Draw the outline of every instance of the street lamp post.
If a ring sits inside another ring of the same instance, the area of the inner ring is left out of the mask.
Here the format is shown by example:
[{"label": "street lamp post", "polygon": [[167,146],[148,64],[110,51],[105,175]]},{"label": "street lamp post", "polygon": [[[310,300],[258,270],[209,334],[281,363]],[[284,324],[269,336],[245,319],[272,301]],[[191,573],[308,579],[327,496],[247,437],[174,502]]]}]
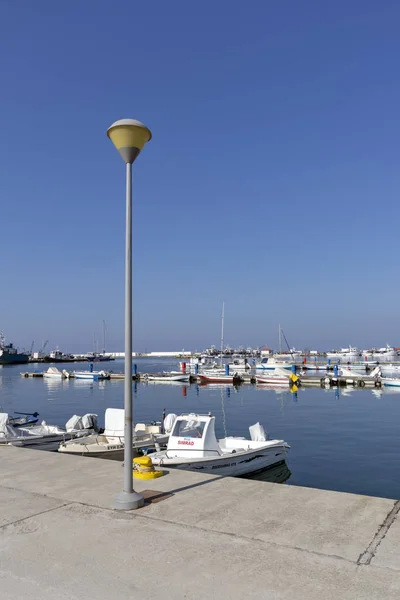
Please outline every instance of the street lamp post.
[{"label": "street lamp post", "polygon": [[107,130],[107,134],[120,154],[126,164],[126,234],[125,257],[125,370],[124,393],[124,409],[125,413],[124,426],[124,484],[123,491],[116,497],[115,508],[121,510],[130,510],[140,508],[144,503],[143,497],[133,490],[133,477],[132,472],[133,444],[132,395],[132,164],[135,160],[146,143],[151,139],[152,135],[150,131],[145,125],[138,121],[130,119],[122,119],[112,124]]}]

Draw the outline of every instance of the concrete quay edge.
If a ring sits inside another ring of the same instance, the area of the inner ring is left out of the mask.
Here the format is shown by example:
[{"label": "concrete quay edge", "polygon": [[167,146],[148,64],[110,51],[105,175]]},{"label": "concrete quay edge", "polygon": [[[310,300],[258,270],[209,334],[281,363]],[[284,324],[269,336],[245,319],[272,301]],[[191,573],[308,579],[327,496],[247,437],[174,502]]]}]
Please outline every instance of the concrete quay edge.
[{"label": "concrete quay edge", "polygon": [[137,511],[123,513],[112,510],[113,502],[122,485],[122,463],[3,446],[0,464],[0,581],[7,598],[37,598],[39,589],[42,598],[97,598],[157,598],[210,598],[222,595],[234,598],[318,598],[400,598],[400,558],[397,550],[400,536],[399,501],[241,479],[225,478],[171,470],[162,478],[149,481],[135,480],[135,490],[153,494],[153,501]]}]

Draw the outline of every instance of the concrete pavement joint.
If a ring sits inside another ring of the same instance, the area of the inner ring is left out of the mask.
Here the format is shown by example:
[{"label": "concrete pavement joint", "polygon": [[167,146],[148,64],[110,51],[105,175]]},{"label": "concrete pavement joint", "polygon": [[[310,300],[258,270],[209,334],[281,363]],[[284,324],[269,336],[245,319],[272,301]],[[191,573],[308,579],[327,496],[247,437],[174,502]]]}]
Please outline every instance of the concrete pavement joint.
[{"label": "concrete pavement joint", "polygon": [[378,548],[396,518],[396,517],[400,510],[400,500],[397,500],[394,505],[391,511],[389,512],[384,521],[379,527],[377,531],[369,545],[363,553],[361,553],[357,561],[357,565],[369,565],[372,559],[375,555]]},{"label": "concrete pavement joint", "polygon": [[153,516],[136,513],[134,516],[140,518],[162,522],[171,525],[176,525],[183,528],[199,530],[203,532],[226,536],[236,539],[248,542],[255,542],[261,545],[271,545],[280,548],[289,548],[295,550],[322,557],[327,557],[341,560],[354,565],[359,566],[357,562],[346,558],[339,555],[320,552],[313,550],[309,550],[298,546],[279,543],[271,540],[265,540],[255,537],[248,537],[229,532],[213,529],[209,529],[196,525],[192,525],[185,523],[181,523],[174,521]]},{"label": "concrete pavement joint", "polygon": [[[14,521],[11,521],[2,525],[0,525],[0,530],[13,525],[16,525],[23,522],[35,517],[63,508],[72,504],[77,504],[72,502],[67,502],[67,503],[44,510],[37,513],[32,514],[26,517],[21,518]],[[8,488],[11,489],[13,488]]]}]

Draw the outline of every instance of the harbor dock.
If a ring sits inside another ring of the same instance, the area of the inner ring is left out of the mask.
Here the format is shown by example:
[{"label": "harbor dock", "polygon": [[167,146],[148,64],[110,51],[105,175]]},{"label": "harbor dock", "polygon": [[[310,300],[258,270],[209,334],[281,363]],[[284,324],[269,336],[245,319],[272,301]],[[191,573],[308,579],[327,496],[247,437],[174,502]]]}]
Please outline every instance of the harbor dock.
[{"label": "harbor dock", "polygon": [[2,596],[8,600],[50,600],[66,598],[73,600],[138,599],[270,598],[274,600],[355,600],[397,600],[400,596],[400,524],[399,519],[400,501],[241,479],[226,478],[171,470],[159,479],[147,481],[134,480],[134,487],[147,499],[144,508],[130,512],[117,512],[111,508],[123,481],[122,463],[18,448],[2,447],[0,494],[2,509],[0,517],[1,584]]},{"label": "harbor dock", "polygon": [[[370,388],[377,387],[381,387],[380,381],[368,380],[368,378],[362,379],[351,379],[348,377],[335,377],[331,374],[321,376],[311,375],[300,375],[300,385],[304,387],[319,386],[326,387],[341,386],[366,387]],[[256,384],[256,374],[240,373],[241,380],[236,381],[235,385],[252,384]],[[27,378],[43,378],[43,372],[38,371],[34,372],[21,372],[21,376]],[[132,374],[132,380],[146,382],[149,376],[155,374],[140,373]],[[107,378],[113,380],[125,380],[125,373],[119,373],[109,372]],[[198,375],[190,374],[189,384],[201,382]],[[75,376],[72,370],[68,376],[73,379]]]}]

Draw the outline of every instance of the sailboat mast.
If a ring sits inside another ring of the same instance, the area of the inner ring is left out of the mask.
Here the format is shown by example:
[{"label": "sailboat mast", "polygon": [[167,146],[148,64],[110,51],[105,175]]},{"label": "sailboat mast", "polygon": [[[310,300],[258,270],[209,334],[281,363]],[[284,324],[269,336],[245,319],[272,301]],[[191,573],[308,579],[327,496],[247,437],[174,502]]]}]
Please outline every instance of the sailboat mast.
[{"label": "sailboat mast", "polygon": [[105,320],[103,320],[103,355],[105,354],[106,348],[106,329]]},{"label": "sailboat mast", "polygon": [[278,326],[279,348],[279,352],[281,355],[282,351],[282,345],[281,330],[280,323]]},{"label": "sailboat mast", "polygon": [[224,301],[222,304],[222,314],[221,333],[221,366],[222,364],[223,347],[224,343]]}]

